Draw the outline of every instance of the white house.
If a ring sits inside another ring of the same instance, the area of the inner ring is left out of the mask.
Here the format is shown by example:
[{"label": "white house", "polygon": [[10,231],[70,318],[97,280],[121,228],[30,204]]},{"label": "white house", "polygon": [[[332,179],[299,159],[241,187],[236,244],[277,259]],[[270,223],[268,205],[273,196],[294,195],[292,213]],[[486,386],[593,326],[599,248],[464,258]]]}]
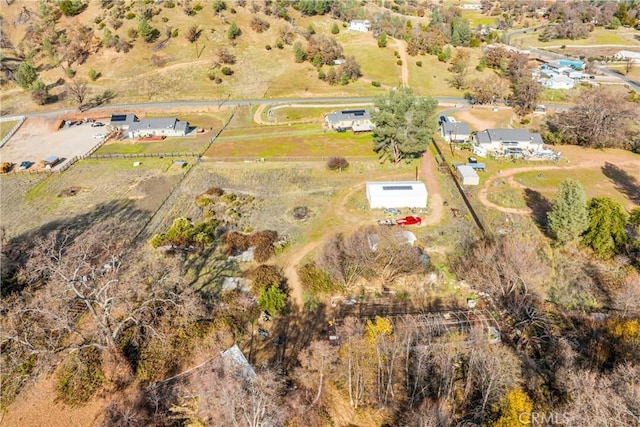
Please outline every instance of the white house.
[{"label": "white house", "polygon": [[456,166],[456,170],[460,178],[463,185],[479,185],[479,177],[474,168],[470,166],[461,164]]},{"label": "white house", "polygon": [[325,126],[334,130],[343,129],[341,130],[351,129],[355,132],[371,131],[374,127],[370,117],[369,111],[364,109],[360,110],[346,110],[330,113],[325,116]]},{"label": "white house", "polygon": [[393,181],[389,182],[366,182],[366,194],[371,209],[394,208],[426,208],[428,193],[425,184],[419,181]]},{"label": "white house", "polygon": [[189,132],[189,122],[180,121],[176,118],[148,118],[140,120],[135,114],[130,113],[126,114],[112,114],[109,125],[122,131],[127,131],[129,138],[134,138],[152,136],[163,136],[167,137],[184,136]]},{"label": "white house", "polygon": [[640,63],[640,52],[629,51],[625,50],[620,51],[614,55],[614,59],[618,60],[619,61],[623,61],[630,60],[635,63]]},{"label": "white house", "polygon": [[479,132],[475,136],[475,143],[481,150],[478,151],[491,152],[502,151],[515,148],[520,150],[537,151],[543,148],[543,143],[541,135],[537,133],[531,133],[525,129],[489,129]]},{"label": "white house", "polygon": [[129,138],[133,138],[157,136],[173,137],[180,136],[185,136],[189,130],[189,123],[187,122],[181,121],[176,118],[147,118],[130,124],[128,131]]},{"label": "white house", "polygon": [[570,89],[574,88],[575,84],[575,80],[563,74],[558,74],[547,79],[543,79],[539,80],[543,87],[550,89]]},{"label": "white house", "polygon": [[446,141],[451,142],[464,142],[470,139],[470,129],[468,124],[461,122],[445,122],[441,124],[441,135]]},{"label": "white house", "polygon": [[364,32],[368,32],[370,29],[370,21],[368,20],[353,20],[351,21],[350,21],[348,29],[354,31]]}]

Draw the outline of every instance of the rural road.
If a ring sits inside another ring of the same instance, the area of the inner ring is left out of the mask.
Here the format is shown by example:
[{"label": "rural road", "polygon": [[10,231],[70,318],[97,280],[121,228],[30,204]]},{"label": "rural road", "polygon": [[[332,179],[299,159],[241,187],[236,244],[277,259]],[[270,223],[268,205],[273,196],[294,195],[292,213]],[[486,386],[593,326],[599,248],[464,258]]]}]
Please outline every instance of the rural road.
[{"label": "rural road", "polygon": [[[374,97],[314,97],[312,98],[273,98],[238,100],[213,100],[158,102],[146,103],[118,104],[110,104],[93,108],[85,111],[119,110],[150,109],[163,109],[170,111],[174,108],[194,107],[192,108],[231,106],[244,106],[263,105],[286,104],[346,104],[350,103],[363,104],[369,104],[373,102]],[[39,117],[56,118],[62,114],[75,113],[80,111],[77,109],[70,108],[66,109],[37,112],[25,112],[25,113],[2,117],[3,120],[8,120],[17,119],[23,116],[30,117]],[[471,104],[468,99],[457,97],[435,97],[441,105],[450,104],[456,105],[463,104]]]}]

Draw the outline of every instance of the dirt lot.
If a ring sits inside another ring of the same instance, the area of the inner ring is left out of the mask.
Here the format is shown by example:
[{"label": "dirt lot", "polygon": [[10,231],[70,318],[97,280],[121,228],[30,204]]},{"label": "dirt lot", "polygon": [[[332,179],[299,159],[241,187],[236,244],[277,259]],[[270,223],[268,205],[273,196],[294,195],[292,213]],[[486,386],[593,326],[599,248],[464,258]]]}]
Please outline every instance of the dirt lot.
[{"label": "dirt lot", "polygon": [[[105,132],[105,127],[91,127],[89,123],[56,130],[60,120],[49,120],[45,118],[28,118],[19,129],[0,150],[0,161],[5,162],[19,163],[26,160],[36,163],[52,155],[67,160],[84,154],[101,141],[92,137],[96,134]],[[61,162],[57,167],[65,163]]]}]

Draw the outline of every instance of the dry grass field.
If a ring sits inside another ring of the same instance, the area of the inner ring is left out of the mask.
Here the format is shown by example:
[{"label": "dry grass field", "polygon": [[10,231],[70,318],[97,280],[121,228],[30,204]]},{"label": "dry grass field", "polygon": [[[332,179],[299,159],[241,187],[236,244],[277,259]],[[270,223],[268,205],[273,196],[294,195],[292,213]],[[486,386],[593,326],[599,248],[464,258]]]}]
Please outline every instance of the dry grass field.
[{"label": "dry grass field", "polygon": [[133,160],[88,160],[80,161],[63,173],[50,175],[4,176],[0,177],[0,187],[2,195],[0,202],[0,224],[5,230],[8,239],[41,227],[75,226],[74,221],[100,220],[119,215],[126,217],[126,226],[141,227],[167,196],[184,171],[171,169],[171,159],[145,159],[139,167],[133,167]]}]

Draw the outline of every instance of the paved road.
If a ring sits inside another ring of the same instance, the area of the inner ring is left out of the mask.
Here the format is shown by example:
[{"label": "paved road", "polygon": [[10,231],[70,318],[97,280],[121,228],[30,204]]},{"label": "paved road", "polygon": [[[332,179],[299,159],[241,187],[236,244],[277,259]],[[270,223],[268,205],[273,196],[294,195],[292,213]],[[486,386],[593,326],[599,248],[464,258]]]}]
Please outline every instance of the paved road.
[{"label": "paved road", "polygon": [[[137,110],[150,108],[155,109],[165,109],[170,112],[173,108],[190,107],[233,106],[267,105],[276,104],[283,104],[294,103],[298,104],[307,103],[336,105],[352,103],[369,103],[373,101],[374,97],[314,97],[312,98],[280,98],[253,99],[241,100],[213,100],[158,102],[148,103],[116,104],[109,104],[102,106],[93,108],[87,111],[95,111],[119,109]],[[7,116],[6,119],[16,118],[21,116],[32,117],[57,117],[61,114],[79,112],[76,108],[59,110],[39,112],[28,112],[21,115]],[[436,97],[440,104],[469,104],[469,100],[464,98],[454,97]]]}]

